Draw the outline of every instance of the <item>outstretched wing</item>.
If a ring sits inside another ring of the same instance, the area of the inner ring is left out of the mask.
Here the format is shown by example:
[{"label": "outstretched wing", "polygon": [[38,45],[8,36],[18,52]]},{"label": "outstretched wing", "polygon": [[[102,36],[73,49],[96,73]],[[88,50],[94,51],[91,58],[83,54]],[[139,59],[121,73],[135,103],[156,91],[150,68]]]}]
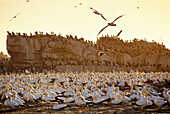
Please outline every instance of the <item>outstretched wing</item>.
[{"label": "outstretched wing", "polygon": [[101,17],[105,20],[107,21],[107,20],[101,13]]},{"label": "outstretched wing", "polygon": [[108,27],[108,25],[106,26],[102,29],[100,31],[97,35],[98,36],[104,29]]},{"label": "outstretched wing", "polygon": [[121,34],[122,30],[116,35],[119,36]]},{"label": "outstretched wing", "polygon": [[118,17],[111,23],[113,23],[121,17],[125,15],[122,15]]},{"label": "outstretched wing", "polygon": [[17,16],[21,13],[19,13],[13,17],[9,20],[10,22],[13,18],[17,18],[15,17]]},{"label": "outstretched wing", "polygon": [[14,18],[12,18],[8,21],[10,21]]},{"label": "outstretched wing", "polygon": [[21,13],[19,13],[15,16],[17,16]]}]

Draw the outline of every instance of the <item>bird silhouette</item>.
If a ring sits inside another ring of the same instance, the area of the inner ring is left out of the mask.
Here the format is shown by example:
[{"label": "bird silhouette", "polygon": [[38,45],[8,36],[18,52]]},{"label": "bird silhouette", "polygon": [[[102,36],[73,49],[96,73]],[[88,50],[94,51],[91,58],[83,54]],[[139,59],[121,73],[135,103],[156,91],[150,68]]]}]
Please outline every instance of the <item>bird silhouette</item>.
[{"label": "bird silhouette", "polygon": [[10,21],[18,16],[20,13],[19,13],[13,17],[8,21]]},{"label": "bird silhouette", "polygon": [[117,24],[113,23],[121,17],[125,15],[120,15],[122,16],[117,17],[115,20],[110,23],[107,23],[109,24],[102,29],[100,31],[97,35],[98,36],[103,30],[109,26],[117,26],[115,25]]},{"label": "bird silhouette", "polygon": [[100,15],[103,19],[107,21],[107,19],[100,13],[96,10],[91,7],[89,8],[93,10],[93,13],[97,14],[95,15]]}]

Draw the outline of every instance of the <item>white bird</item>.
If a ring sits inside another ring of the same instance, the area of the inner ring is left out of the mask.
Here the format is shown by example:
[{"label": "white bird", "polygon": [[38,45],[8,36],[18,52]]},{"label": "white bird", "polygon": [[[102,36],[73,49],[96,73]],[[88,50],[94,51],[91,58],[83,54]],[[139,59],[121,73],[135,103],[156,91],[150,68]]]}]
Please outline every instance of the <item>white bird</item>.
[{"label": "white bird", "polygon": [[41,99],[47,102],[55,101],[57,99],[53,98],[55,97],[49,96],[47,92],[45,92],[45,95],[42,95],[41,93]]},{"label": "white bird", "polygon": [[142,108],[146,106],[147,106],[147,98],[141,98],[140,100],[136,102],[137,105],[142,106]]},{"label": "white bird", "polygon": [[122,102],[123,101],[119,98],[112,97],[114,98],[111,100],[111,103],[116,104],[118,104]]},{"label": "white bird", "polygon": [[133,92],[130,96],[131,100],[133,100],[137,99],[137,95],[134,93]]},{"label": "white bird", "polygon": [[154,88],[150,87],[149,90],[149,92],[156,96],[159,96],[159,94]]},{"label": "white bird", "polygon": [[87,90],[83,90],[81,94],[85,97],[83,98],[89,98],[91,95],[88,90],[87,88]]},{"label": "white bird", "polygon": [[53,107],[53,109],[54,109],[58,110],[63,109],[69,106],[66,104],[58,104],[58,103],[57,101]]},{"label": "white bird", "polygon": [[93,102],[93,103],[98,104],[99,104],[109,99],[109,97],[107,96],[101,96],[103,97],[96,96],[92,96]]},{"label": "white bird", "polygon": [[165,99],[166,101],[167,99],[167,102],[170,97],[170,90],[167,90],[164,86],[163,90],[164,88],[163,95]]},{"label": "white bird", "polygon": [[93,13],[97,14],[95,15],[100,15],[103,19],[107,21],[107,19],[100,13],[96,10],[91,7],[89,8],[93,10]]},{"label": "white bird", "polygon": [[154,104],[158,106],[158,107],[162,107],[162,105],[163,105],[168,102],[163,99],[163,98],[156,96],[156,98],[154,100]]},{"label": "white bird", "polygon": [[24,106],[23,102],[21,100],[17,99],[17,96],[15,94],[13,98],[12,96],[12,101],[15,101],[18,105],[23,106]]},{"label": "white bird", "polygon": [[131,98],[130,98],[126,96],[125,95],[124,91],[123,94],[121,98],[121,101],[124,103],[129,103],[130,100],[131,102]]},{"label": "white bird", "polygon": [[117,17],[115,20],[110,23],[107,23],[109,24],[102,29],[100,31],[97,35],[97,36],[106,28],[110,26],[116,26],[116,24],[114,22],[121,17],[125,15],[120,15],[122,16]]},{"label": "white bird", "polygon": [[75,103],[79,105],[85,105],[86,104],[85,99],[81,94],[79,97],[78,95],[75,99]]},{"label": "white bird", "polygon": [[26,68],[25,72],[26,74],[30,74],[30,70],[29,72]]},{"label": "white bird", "polygon": [[12,92],[14,97],[11,99],[17,102],[18,104],[22,106],[22,104],[23,106],[25,102],[17,93],[13,92]]},{"label": "white bird", "polygon": [[[24,101],[29,102],[27,101],[34,102],[35,102],[35,97],[31,92],[31,90],[26,89],[26,91],[24,95],[23,96]],[[28,91],[29,91],[29,92],[28,93]]]},{"label": "white bird", "polygon": [[125,84],[123,80],[122,82],[118,84],[118,86],[123,87],[125,86]]},{"label": "white bird", "polygon": [[13,109],[17,106],[18,106],[20,105],[16,102],[12,100],[12,97],[8,97],[10,98],[6,100],[5,99],[4,104],[7,105]]},{"label": "white bird", "polygon": [[75,101],[75,97],[68,97],[70,98],[65,98],[64,101],[66,103],[70,103]]},{"label": "white bird", "polygon": [[10,21],[18,16],[20,13],[19,13],[13,17],[8,21]]},{"label": "white bird", "polygon": [[35,100],[37,100],[41,98],[41,93],[37,92],[37,90],[36,88],[33,94],[35,96]]}]

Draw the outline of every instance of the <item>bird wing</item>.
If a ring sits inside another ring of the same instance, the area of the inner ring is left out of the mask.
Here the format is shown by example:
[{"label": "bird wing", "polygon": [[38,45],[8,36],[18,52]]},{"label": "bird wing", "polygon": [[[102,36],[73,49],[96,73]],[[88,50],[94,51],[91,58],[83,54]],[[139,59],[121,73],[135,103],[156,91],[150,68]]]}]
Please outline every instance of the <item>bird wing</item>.
[{"label": "bird wing", "polygon": [[8,21],[10,21],[14,18],[12,18]]},{"label": "bird wing", "polygon": [[111,23],[113,23],[118,19],[123,16],[125,15],[122,15],[118,17]]},{"label": "bird wing", "polygon": [[20,14],[19,12],[16,16]]},{"label": "bird wing", "polygon": [[119,36],[121,34],[122,30],[116,35]]},{"label": "bird wing", "polygon": [[103,19],[107,21],[107,19],[101,14],[100,14]]},{"label": "bird wing", "polygon": [[98,36],[104,29],[108,27],[108,25],[106,26],[102,29],[100,31],[97,35]]},{"label": "bird wing", "polygon": [[17,18],[15,17],[21,13],[19,13],[13,17],[9,20],[10,22],[13,18]]}]

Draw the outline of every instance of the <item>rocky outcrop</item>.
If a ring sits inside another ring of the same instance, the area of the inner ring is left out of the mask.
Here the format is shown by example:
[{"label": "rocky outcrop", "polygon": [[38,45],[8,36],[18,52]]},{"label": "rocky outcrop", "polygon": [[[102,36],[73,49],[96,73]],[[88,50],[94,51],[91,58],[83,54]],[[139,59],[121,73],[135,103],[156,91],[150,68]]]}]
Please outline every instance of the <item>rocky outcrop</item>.
[{"label": "rocky outcrop", "polygon": [[[78,39],[75,35],[75,37],[68,35],[64,37],[60,35],[51,34],[53,35],[45,34],[47,35],[39,34],[36,31],[36,35],[27,36],[26,34],[19,34],[15,35],[15,33],[8,33],[7,38],[7,48],[8,52],[11,57],[11,62],[19,69],[24,69],[29,68],[34,71],[42,69],[41,71],[45,69],[49,70],[53,70],[61,72],[70,71],[84,71],[88,70],[95,71],[108,71],[117,70],[117,71],[121,70],[130,71],[131,69],[148,72],[153,71],[170,71],[170,60],[169,62],[170,54],[170,50],[166,49],[164,45],[158,44],[155,42],[150,43],[143,40],[139,40],[135,39],[131,42],[125,42],[116,36],[108,37],[109,36],[102,37],[97,40],[97,44],[90,41],[86,41],[82,38]],[[99,56],[101,52],[103,55]]]},{"label": "rocky outcrop", "polygon": [[3,73],[4,73],[8,71],[9,68],[10,70],[9,63],[10,57],[9,57],[6,55],[1,51],[0,54],[0,74]]}]

